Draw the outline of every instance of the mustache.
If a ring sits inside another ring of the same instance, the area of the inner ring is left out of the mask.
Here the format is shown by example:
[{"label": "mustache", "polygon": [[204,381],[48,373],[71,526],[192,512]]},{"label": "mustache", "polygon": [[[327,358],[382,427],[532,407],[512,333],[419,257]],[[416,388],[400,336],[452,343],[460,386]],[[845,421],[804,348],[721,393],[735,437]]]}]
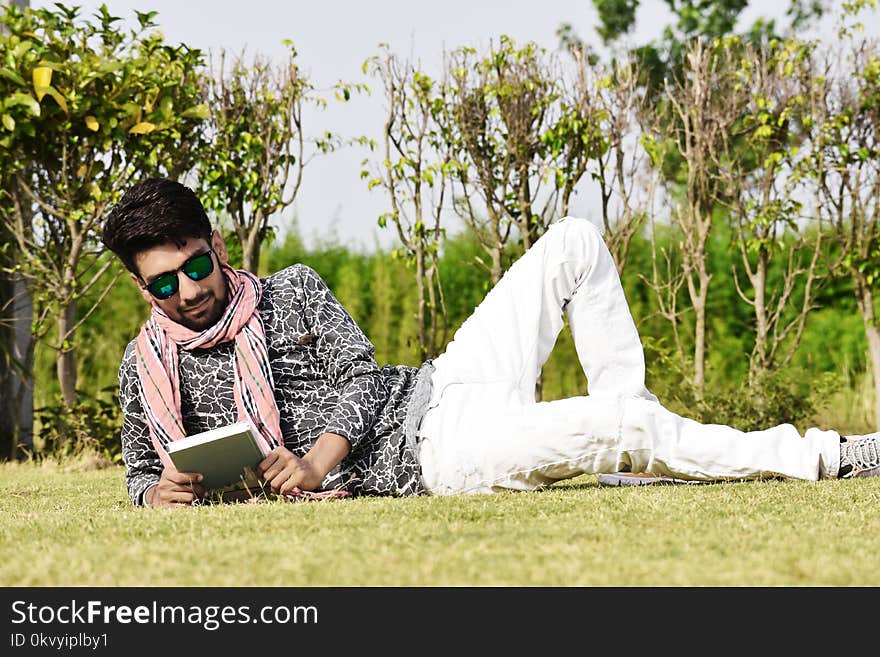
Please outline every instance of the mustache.
[{"label": "mustache", "polygon": [[186,310],[194,308],[200,305],[206,301],[212,299],[214,295],[212,294],[207,294],[191,302],[186,303],[182,308]]}]

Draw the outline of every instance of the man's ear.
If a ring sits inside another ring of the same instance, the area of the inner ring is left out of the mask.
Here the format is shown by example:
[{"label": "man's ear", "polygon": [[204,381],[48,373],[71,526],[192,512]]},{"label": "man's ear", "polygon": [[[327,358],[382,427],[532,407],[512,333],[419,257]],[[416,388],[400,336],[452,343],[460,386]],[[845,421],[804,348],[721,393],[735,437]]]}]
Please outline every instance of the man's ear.
[{"label": "man's ear", "polygon": [[139,277],[135,273],[128,271],[129,275],[136,285],[141,293],[143,297],[148,303],[153,304],[153,297],[145,288]]},{"label": "man's ear", "polygon": [[212,247],[222,265],[227,265],[229,261],[227,248],[226,247],[225,242],[221,234],[217,229],[212,232]]}]

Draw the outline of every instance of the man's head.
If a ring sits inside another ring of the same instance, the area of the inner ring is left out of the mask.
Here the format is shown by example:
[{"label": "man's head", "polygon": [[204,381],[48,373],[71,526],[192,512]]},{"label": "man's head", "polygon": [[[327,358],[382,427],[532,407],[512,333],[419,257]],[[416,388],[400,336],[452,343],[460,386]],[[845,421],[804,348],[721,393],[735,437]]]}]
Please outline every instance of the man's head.
[{"label": "man's head", "polygon": [[140,288],[145,299],[158,307],[172,320],[193,330],[201,331],[213,325],[224,311],[227,299],[226,283],[220,267],[228,262],[226,247],[218,231],[213,231],[202,204],[190,189],[179,183],[166,179],[156,178],[146,180],[129,189],[110,213],[104,226],[102,242],[120,258]]}]

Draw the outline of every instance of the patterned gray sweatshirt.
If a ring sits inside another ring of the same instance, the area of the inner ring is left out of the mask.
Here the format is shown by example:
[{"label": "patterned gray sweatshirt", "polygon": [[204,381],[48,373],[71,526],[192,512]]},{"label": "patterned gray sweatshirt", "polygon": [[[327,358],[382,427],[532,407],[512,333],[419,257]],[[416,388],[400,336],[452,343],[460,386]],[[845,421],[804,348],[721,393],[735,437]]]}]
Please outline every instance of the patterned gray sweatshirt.
[{"label": "patterned gray sweatshirt", "polygon": [[[262,280],[265,289],[258,307],[264,328],[285,446],[298,456],[304,456],[324,431],[345,436],[351,443],[350,454],[323,480],[322,489],[343,488],[357,494],[417,495],[423,492],[417,459],[414,452],[416,426],[423,415],[430,391],[430,361],[419,368],[386,365],[380,368],[373,357],[374,347],[316,272],[298,263]],[[233,341],[210,348],[179,351],[181,410],[187,436],[237,421],[233,387]],[[126,348],[119,371],[120,402],[124,415],[121,437],[128,492],[135,505],[143,505],[145,491],[161,477],[162,463],[153,448],[140,399],[140,388],[133,341]]]}]

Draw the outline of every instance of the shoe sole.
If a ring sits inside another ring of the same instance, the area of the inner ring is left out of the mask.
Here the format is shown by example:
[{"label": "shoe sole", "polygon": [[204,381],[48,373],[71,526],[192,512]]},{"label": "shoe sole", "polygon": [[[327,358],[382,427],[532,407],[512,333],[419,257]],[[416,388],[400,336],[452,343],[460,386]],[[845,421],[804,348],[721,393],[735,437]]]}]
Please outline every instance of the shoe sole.
[{"label": "shoe sole", "polygon": [[872,477],[880,476],[880,466],[878,466],[873,468],[862,470],[853,475],[853,478]]}]

